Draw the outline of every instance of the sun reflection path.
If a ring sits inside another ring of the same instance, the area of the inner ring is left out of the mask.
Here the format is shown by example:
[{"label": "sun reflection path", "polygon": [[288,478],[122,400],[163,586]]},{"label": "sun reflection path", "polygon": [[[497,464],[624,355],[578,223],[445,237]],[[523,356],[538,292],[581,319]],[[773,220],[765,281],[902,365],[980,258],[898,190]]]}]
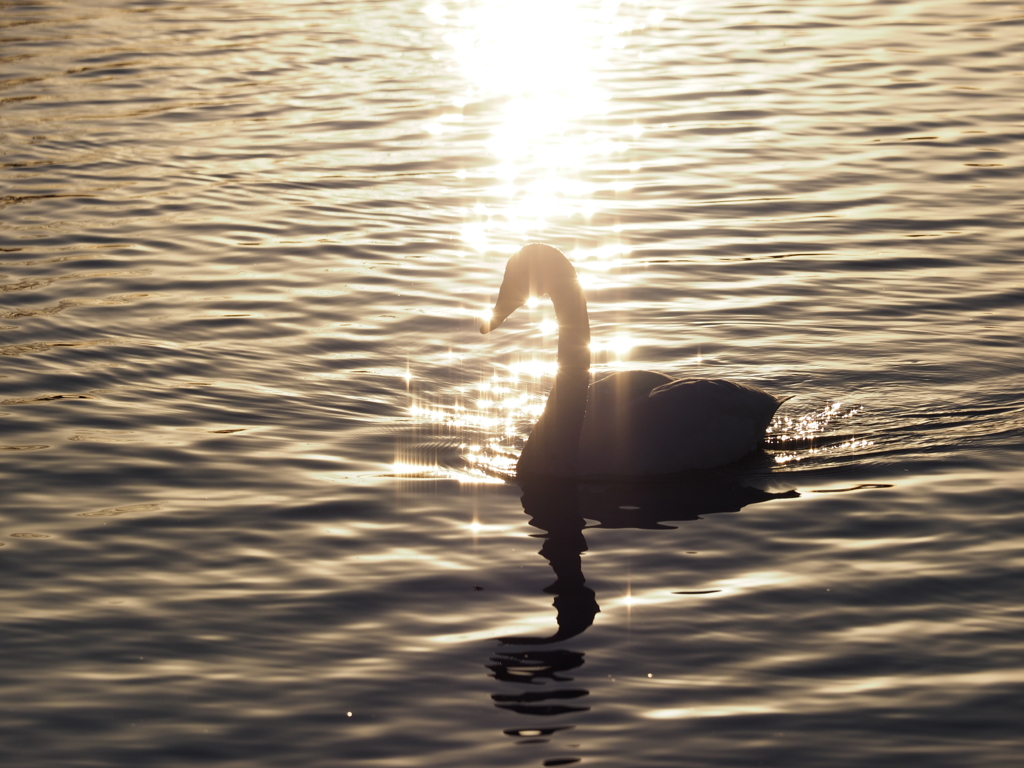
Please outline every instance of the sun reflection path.
[{"label": "sun reflection path", "polygon": [[[632,254],[613,215],[607,225],[595,226],[595,214],[607,210],[608,200],[633,190],[632,175],[641,169],[629,152],[644,135],[645,127],[631,120],[609,120],[610,94],[605,84],[618,54],[630,41],[630,32],[663,21],[666,14],[619,0],[425,0],[421,10],[433,22],[443,44],[433,55],[463,75],[465,86],[423,126],[440,139],[469,142],[471,156],[490,156],[490,163],[453,169],[471,203],[463,209],[459,237],[470,253],[507,256],[528,240],[560,241],[577,268],[582,286],[591,293],[622,283],[618,272]],[[542,410],[555,373],[554,338],[557,330],[549,305],[530,312],[530,332],[522,337],[522,346],[476,383],[452,380],[434,392],[409,391],[409,416],[435,441],[452,441],[473,474],[511,476],[526,436]],[[597,332],[594,340],[595,371],[621,368],[637,341],[613,332],[607,339]],[[406,450],[395,461],[405,469],[420,463]],[[586,231],[584,242],[565,243],[565,233]],[[490,351],[474,349],[469,360]]]},{"label": "sun reflection path", "polygon": [[[581,218],[589,222],[601,206],[600,193],[625,194],[634,186],[628,178],[640,168],[628,158],[628,150],[644,133],[643,125],[607,120],[610,98],[601,78],[616,50],[626,48],[630,31],[662,21],[665,17],[617,0],[479,0],[467,2],[428,0],[422,10],[440,29],[447,55],[466,81],[466,90],[425,127],[436,136],[462,130],[487,133],[481,149],[495,159],[491,167],[474,169],[457,171],[455,175],[477,189],[478,203],[464,210],[460,239],[476,253],[503,250],[528,238],[541,240],[553,221]],[[611,171],[607,180],[583,172],[595,157],[603,159],[599,165]],[[619,246],[618,232],[608,231],[607,241]]]}]

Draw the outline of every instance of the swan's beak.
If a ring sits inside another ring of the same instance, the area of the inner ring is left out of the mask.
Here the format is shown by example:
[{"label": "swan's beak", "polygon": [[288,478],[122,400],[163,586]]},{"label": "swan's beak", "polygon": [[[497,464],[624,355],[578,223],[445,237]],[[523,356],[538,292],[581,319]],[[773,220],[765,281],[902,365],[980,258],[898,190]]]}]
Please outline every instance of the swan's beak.
[{"label": "swan's beak", "polygon": [[517,309],[525,304],[529,297],[528,273],[524,271],[520,251],[511,257],[506,266],[505,273],[498,294],[497,300],[490,319],[484,321],[479,329],[483,335],[497,328]]},{"label": "swan's beak", "polygon": [[486,334],[502,325],[505,320],[517,309],[523,305],[526,301],[512,300],[504,300],[499,297],[499,300],[495,306],[491,317],[483,322],[480,327],[480,333]]}]

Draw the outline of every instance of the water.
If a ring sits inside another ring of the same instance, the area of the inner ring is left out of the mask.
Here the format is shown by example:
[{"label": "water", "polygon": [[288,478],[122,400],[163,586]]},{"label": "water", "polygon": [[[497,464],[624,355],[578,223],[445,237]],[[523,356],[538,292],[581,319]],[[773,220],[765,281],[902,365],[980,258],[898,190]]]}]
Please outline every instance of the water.
[{"label": "water", "polygon": [[[0,5],[0,254],[0,530],[3,603],[1,756],[5,765],[790,765],[1010,766],[1019,762],[1024,620],[1019,604],[1024,566],[1021,217],[1024,57],[1024,6],[1011,2],[541,2],[154,2],[6,2]],[[632,366],[685,375],[726,376],[795,397],[778,413],[769,452],[695,482],[521,489],[496,477],[515,457],[550,384],[555,339],[543,303],[482,338],[475,318],[495,296],[505,258],[529,240],[552,242],[574,258],[589,296],[597,372]]]}]

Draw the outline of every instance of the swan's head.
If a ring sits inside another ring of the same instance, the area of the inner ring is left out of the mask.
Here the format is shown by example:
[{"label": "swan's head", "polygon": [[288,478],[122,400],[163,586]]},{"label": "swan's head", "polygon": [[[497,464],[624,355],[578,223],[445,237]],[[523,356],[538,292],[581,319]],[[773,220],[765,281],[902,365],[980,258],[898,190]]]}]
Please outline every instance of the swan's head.
[{"label": "swan's head", "polygon": [[524,247],[509,259],[496,303],[490,318],[482,323],[480,331],[485,334],[497,328],[517,309],[525,304],[530,297],[550,294],[556,282],[570,280],[575,282],[577,278],[575,270],[567,258],[560,250],[545,244],[533,243]]}]

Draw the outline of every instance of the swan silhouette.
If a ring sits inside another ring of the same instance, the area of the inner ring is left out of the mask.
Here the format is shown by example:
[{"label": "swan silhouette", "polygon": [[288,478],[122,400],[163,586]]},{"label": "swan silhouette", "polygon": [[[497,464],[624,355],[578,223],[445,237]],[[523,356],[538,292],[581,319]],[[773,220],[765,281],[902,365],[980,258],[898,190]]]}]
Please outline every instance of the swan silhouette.
[{"label": "swan silhouette", "polygon": [[773,415],[784,400],[751,386],[720,379],[674,379],[650,370],[617,372],[590,384],[590,331],[586,301],[574,267],[560,250],[546,244],[528,244],[509,259],[492,316],[481,325],[481,334],[496,329],[532,296],[550,296],[558,322],[558,371],[543,412],[532,431],[517,463],[517,477],[542,476],[570,478],[609,477],[648,477],[721,466],[733,462],[758,449]]}]

